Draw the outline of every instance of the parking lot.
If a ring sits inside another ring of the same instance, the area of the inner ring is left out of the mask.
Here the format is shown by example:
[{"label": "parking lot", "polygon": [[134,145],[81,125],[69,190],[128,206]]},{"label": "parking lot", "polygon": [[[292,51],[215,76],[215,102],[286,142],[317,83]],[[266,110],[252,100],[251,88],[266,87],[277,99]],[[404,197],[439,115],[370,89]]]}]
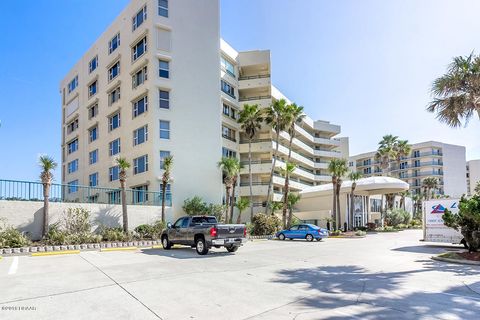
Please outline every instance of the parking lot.
[{"label": "parking lot", "polygon": [[199,256],[190,248],[175,248],[170,251],[151,249],[126,252],[83,252],[77,255],[40,257],[4,257],[0,262],[0,319],[299,319],[477,319],[480,308],[480,267],[449,264],[430,260],[431,255],[451,248],[420,243],[421,230],[396,233],[373,234],[361,239],[329,239],[319,242],[257,240],[249,242],[233,255],[222,249],[214,249],[206,256]]}]

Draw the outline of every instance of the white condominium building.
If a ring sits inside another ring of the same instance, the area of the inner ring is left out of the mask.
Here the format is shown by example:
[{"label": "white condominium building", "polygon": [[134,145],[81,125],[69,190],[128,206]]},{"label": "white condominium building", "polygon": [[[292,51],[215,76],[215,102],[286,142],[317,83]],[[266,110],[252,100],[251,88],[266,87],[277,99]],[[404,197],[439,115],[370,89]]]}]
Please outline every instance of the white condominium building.
[{"label": "white condominium building", "polygon": [[[433,177],[437,178],[439,187],[435,191],[437,194],[448,195],[452,197],[459,197],[467,192],[465,181],[466,171],[465,167],[466,159],[466,152],[465,147],[433,141],[411,144],[412,150],[410,155],[402,159],[398,167],[397,161],[391,161],[390,165],[391,175],[409,183],[410,187],[410,193],[417,194],[422,192],[422,183],[425,178],[429,177]],[[349,166],[352,171],[360,171],[365,177],[385,175],[379,163],[375,158],[375,151],[374,151],[350,157]]]},{"label": "white condominium building", "polygon": [[480,159],[476,159],[478,160],[471,160],[467,162],[467,168],[466,166],[467,174],[467,194],[470,195],[474,194],[477,183],[480,182]]},{"label": "white condominium building", "polygon": [[[131,2],[70,71],[60,83],[62,103],[62,182],[68,185],[66,196],[76,201],[100,201],[118,203],[118,194],[108,194],[104,200],[96,194],[86,197],[77,186],[119,188],[118,169],[114,160],[121,156],[133,164],[128,173],[127,188],[136,190],[127,201],[157,205],[159,201],[143,191],[160,192],[163,169],[163,159],[170,154],[174,157],[171,184],[168,189],[174,214],[181,215],[183,201],[196,195],[208,202],[219,203],[223,201],[222,173],[217,164],[222,156],[238,157],[244,165],[236,195],[248,196],[247,153],[248,148],[237,121],[239,112],[245,102],[266,107],[277,99],[285,98],[271,83],[270,51],[237,52],[219,37],[219,0],[186,0],[182,1],[154,0],[135,1]],[[340,127],[324,121],[314,121],[307,117],[297,127],[297,135],[293,143],[292,159],[299,165],[292,177],[291,186],[293,190],[302,190],[307,187],[331,181],[325,168],[331,158],[348,157],[348,138],[334,139],[340,132]],[[252,146],[253,160],[255,206],[261,207],[265,202],[275,143],[272,130],[264,127]],[[289,135],[282,131],[275,177],[273,183],[274,200],[280,201],[283,181],[279,174],[286,158]]]}]

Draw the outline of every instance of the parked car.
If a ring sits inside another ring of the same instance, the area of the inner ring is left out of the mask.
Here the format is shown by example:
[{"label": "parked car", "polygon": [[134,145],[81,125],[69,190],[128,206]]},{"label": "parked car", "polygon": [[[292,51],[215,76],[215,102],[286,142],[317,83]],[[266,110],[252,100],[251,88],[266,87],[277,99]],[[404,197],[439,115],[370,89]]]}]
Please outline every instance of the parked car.
[{"label": "parked car", "polygon": [[291,239],[289,240],[296,239],[305,239],[308,241],[312,241],[315,239],[319,241],[324,238],[328,237],[328,229],[323,229],[315,225],[311,224],[298,224],[300,225],[295,225],[287,229],[277,232],[276,237],[280,240]]},{"label": "parked car", "polygon": [[190,246],[196,249],[197,253],[201,255],[206,255],[211,247],[224,247],[230,252],[236,252],[241,245],[246,241],[246,226],[243,224],[219,224],[217,220],[214,216],[186,216],[178,219],[174,224],[168,223],[167,228],[162,233],[161,237],[163,249],[169,250],[175,244]]}]

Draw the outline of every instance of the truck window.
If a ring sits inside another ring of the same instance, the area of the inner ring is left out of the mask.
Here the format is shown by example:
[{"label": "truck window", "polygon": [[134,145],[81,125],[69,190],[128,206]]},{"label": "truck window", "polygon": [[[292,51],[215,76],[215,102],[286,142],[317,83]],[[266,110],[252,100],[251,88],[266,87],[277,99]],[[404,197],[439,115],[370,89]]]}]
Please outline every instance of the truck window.
[{"label": "truck window", "polygon": [[213,224],[217,223],[217,221],[215,217],[193,217],[192,220],[192,224],[199,224],[206,223]]},{"label": "truck window", "polygon": [[187,228],[188,226],[189,218],[184,218],[182,224],[181,228],[182,227],[183,228]]},{"label": "truck window", "polygon": [[180,228],[184,219],[185,218],[181,218],[177,220],[173,226],[175,228]]}]

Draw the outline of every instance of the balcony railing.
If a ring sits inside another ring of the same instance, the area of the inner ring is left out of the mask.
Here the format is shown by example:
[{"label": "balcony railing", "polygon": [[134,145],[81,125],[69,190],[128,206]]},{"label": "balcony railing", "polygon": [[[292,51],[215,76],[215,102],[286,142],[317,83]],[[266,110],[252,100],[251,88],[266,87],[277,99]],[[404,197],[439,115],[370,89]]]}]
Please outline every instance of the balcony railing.
[{"label": "balcony railing", "polygon": [[[270,139],[255,139],[250,142],[252,143],[268,142],[272,142],[272,140]],[[249,142],[248,140],[240,140],[240,144],[248,144]]]},{"label": "balcony railing", "polygon": [[267,96],[260,96],[244,97],[240,97],[239,100],[240,102],[247,101],[260,100],[267,99],[271,99],[271,96],[269,95],[265,95]]},{"label": "balcony railing", "polygon": [[[252,160],[251,163],[252,165],[257,164],[272,164],[272,160]],[[246,161],[242,161],[239,163],[243,166],[247,166],[249,165],[249,161],[248,160]]]},{"label": "balcony railing", "polygon": [[241,76],[240,75],[239,80],[246,80],[257,79],[266,78],[270,78],[270,74],[265,74],[267,75],[261,75],[245,76]]},{"label": "balcony railing", "polygon": [[[98,187],[92,187],[79,185],[57,184],[53,183],[50,188],[49,201],[54,202],[81,203],[121,204],[121,189]],[[33,201],[43,201],[43,184],[39,182],[8,180],[0,180],[0,200]],[[162,203],[162,192],[156,192],[131,189],[126,189],[126,197],[128,205],[143,205],[160,206]],[[172,198],[170,193],[166,193],[166,205],[171,207]]]},{"label": "balcony railing", "polygon": [[231,141],[236,142],[236,139],[233,137],[231,137],[227,135],[222,134],[222,137],[226,139]]}]

